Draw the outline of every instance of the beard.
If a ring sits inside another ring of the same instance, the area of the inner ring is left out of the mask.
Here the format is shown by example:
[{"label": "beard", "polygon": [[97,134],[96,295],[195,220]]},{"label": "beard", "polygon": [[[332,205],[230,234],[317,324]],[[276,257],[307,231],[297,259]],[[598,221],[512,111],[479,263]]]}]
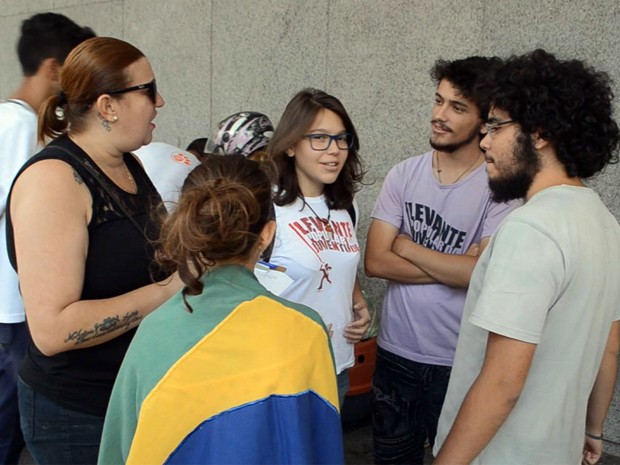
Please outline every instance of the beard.
[{"label": "beard", "polygon": [[493,178],[489,178],[489,187],[491,191],[491,196],[494,201],[500,203],[525,197],[533,182],[535,175],[540,171],[541,165],[540,158],[536,152],[530,135],[521,133],[517,138],[509,164],[504,168],[508,171],[499,174]]},{"label": "beard", "polygon": [[463,140],[457,142],[449,143],[444,144],[433,141],[432,136],[429,140],[429,143],[433,149],[446,153],[453,153],[459,149],[470,144],[472,142],[480,135],[480,131],[479,127],[475,127]]}]

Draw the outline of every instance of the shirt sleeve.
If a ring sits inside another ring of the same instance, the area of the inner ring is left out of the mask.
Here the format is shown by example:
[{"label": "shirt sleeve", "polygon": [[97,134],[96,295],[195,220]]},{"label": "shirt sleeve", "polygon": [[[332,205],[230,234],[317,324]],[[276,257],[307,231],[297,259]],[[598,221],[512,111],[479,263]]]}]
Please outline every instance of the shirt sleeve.
[{"label": "shirt sleeve", "polygon": [[522,205],[522,200],[515,200],[504,203],[500,203],[489,200],[489,204],[485,218],[481,237],[491,237],[505,217],[515,209]]},{"label": "shirt sleeve", "polygon": [[12,123],[4,124],[0,125],[0,217],[5,214],[7,198],[10,189],[16,174],[22,166],[34,153],[36,149],[36,128],[22,120],[18,120]]},{"label": "shirt sleeve", "polygon": [[491,254],[485,274],[483,287],[478,300],[469,320],[472,324],[494,333],[526,342],[538,344],[542,334],[548,311],[559,296],[565,274],[563,255],[557,243],[544,231],[532,224],[519,220],[509,218],[502,226],[485,252]]},{"label": "shirt sleeve", "polygon": [[376,219],[389,223],[396,227],[400,230],[403,223],[403,190],[398,186],[402,183],[399,165],[395,165],[388,173],[385,179],[371,216]]}]

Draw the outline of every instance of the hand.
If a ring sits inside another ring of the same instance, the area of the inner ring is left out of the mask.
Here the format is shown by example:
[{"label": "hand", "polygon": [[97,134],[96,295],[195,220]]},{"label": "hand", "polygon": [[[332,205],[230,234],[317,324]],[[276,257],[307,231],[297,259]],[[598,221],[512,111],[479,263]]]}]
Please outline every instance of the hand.
[{"label": "hand", "polygon": [[465,253],[464,255],[475,257],[478,257],[480,252],[480,244],[474,243],[472,243]]},{"label": "hand", "polygon": [[367,303],[364,299],[357,301],[353,306],[354,317],[352,322],[345,327],[344,334],[346,341],[352,344],[359,342],[369,327],[371,319]]},{"label": "hand", "polygon": [[599,439],[595,439],[585,436],[582,460],[582,465],[593,465],[597,463],[600,459],[602,455],[602,449],[603,441]]},{"label": "hand", "polygon": [[397,255],[402,256],[406,247],[412,245],[412,238],[405,234],[399,234],[394,240],[392,244],[392,251]]}]

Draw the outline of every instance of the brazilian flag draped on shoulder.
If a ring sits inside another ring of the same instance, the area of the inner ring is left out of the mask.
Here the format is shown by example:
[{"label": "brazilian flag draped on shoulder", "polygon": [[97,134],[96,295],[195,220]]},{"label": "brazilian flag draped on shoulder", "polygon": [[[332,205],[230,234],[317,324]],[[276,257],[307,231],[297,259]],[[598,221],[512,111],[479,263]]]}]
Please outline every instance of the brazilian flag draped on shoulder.
[{"label": "brazilian flag draped on shoulder", "polygon": [[320,318],[312,309],[278,298],[264,289],[249,270],[239,266],[226,266],[214,270],[203,278],[204,290],[201,295],[188,297],[193,313],[186,311],[179,293],[142,321],[129,349],[114,387],[106,418],[99,458],[99,464],[177,464],[344,463],[334,364],[328,335]]}]

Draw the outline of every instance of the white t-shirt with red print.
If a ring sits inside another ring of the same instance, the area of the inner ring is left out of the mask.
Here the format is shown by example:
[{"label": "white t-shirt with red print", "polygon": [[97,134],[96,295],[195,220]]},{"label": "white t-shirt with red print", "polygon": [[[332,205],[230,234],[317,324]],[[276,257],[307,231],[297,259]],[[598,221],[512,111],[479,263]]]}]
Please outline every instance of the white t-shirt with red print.
[{"label": "white t-shirt with red print", "polygon": [[145,170],[161,196],[168,211],[171,211],[178,200],[182,186],[188,174],[200,163],[196,157],[190,153],[177,147],[165,143],[157,142],[153,142],[133,152],[139,158],[143,165]]},{"label": "white t-shirt with red print", "polygon": [[[286,267],[286,273],[295,281],[281,294],[283,298],[309,306],[319,313],[326,325],[330,325],[333,332],[332,341],[337,373],[354,365],[354,345],[347,342],[344,337],[344,329],[353,320],[352,297],[360,254],[360,248],[352,219],[347,210],[328,210],[324,197],[304,198],[310,208],[300,199],[286,206],[275,206],[276,214],[277,228],[273,251],[270,259],[272,263]],[[329,216],[328,228],[320,219],[326,220]]]}]

